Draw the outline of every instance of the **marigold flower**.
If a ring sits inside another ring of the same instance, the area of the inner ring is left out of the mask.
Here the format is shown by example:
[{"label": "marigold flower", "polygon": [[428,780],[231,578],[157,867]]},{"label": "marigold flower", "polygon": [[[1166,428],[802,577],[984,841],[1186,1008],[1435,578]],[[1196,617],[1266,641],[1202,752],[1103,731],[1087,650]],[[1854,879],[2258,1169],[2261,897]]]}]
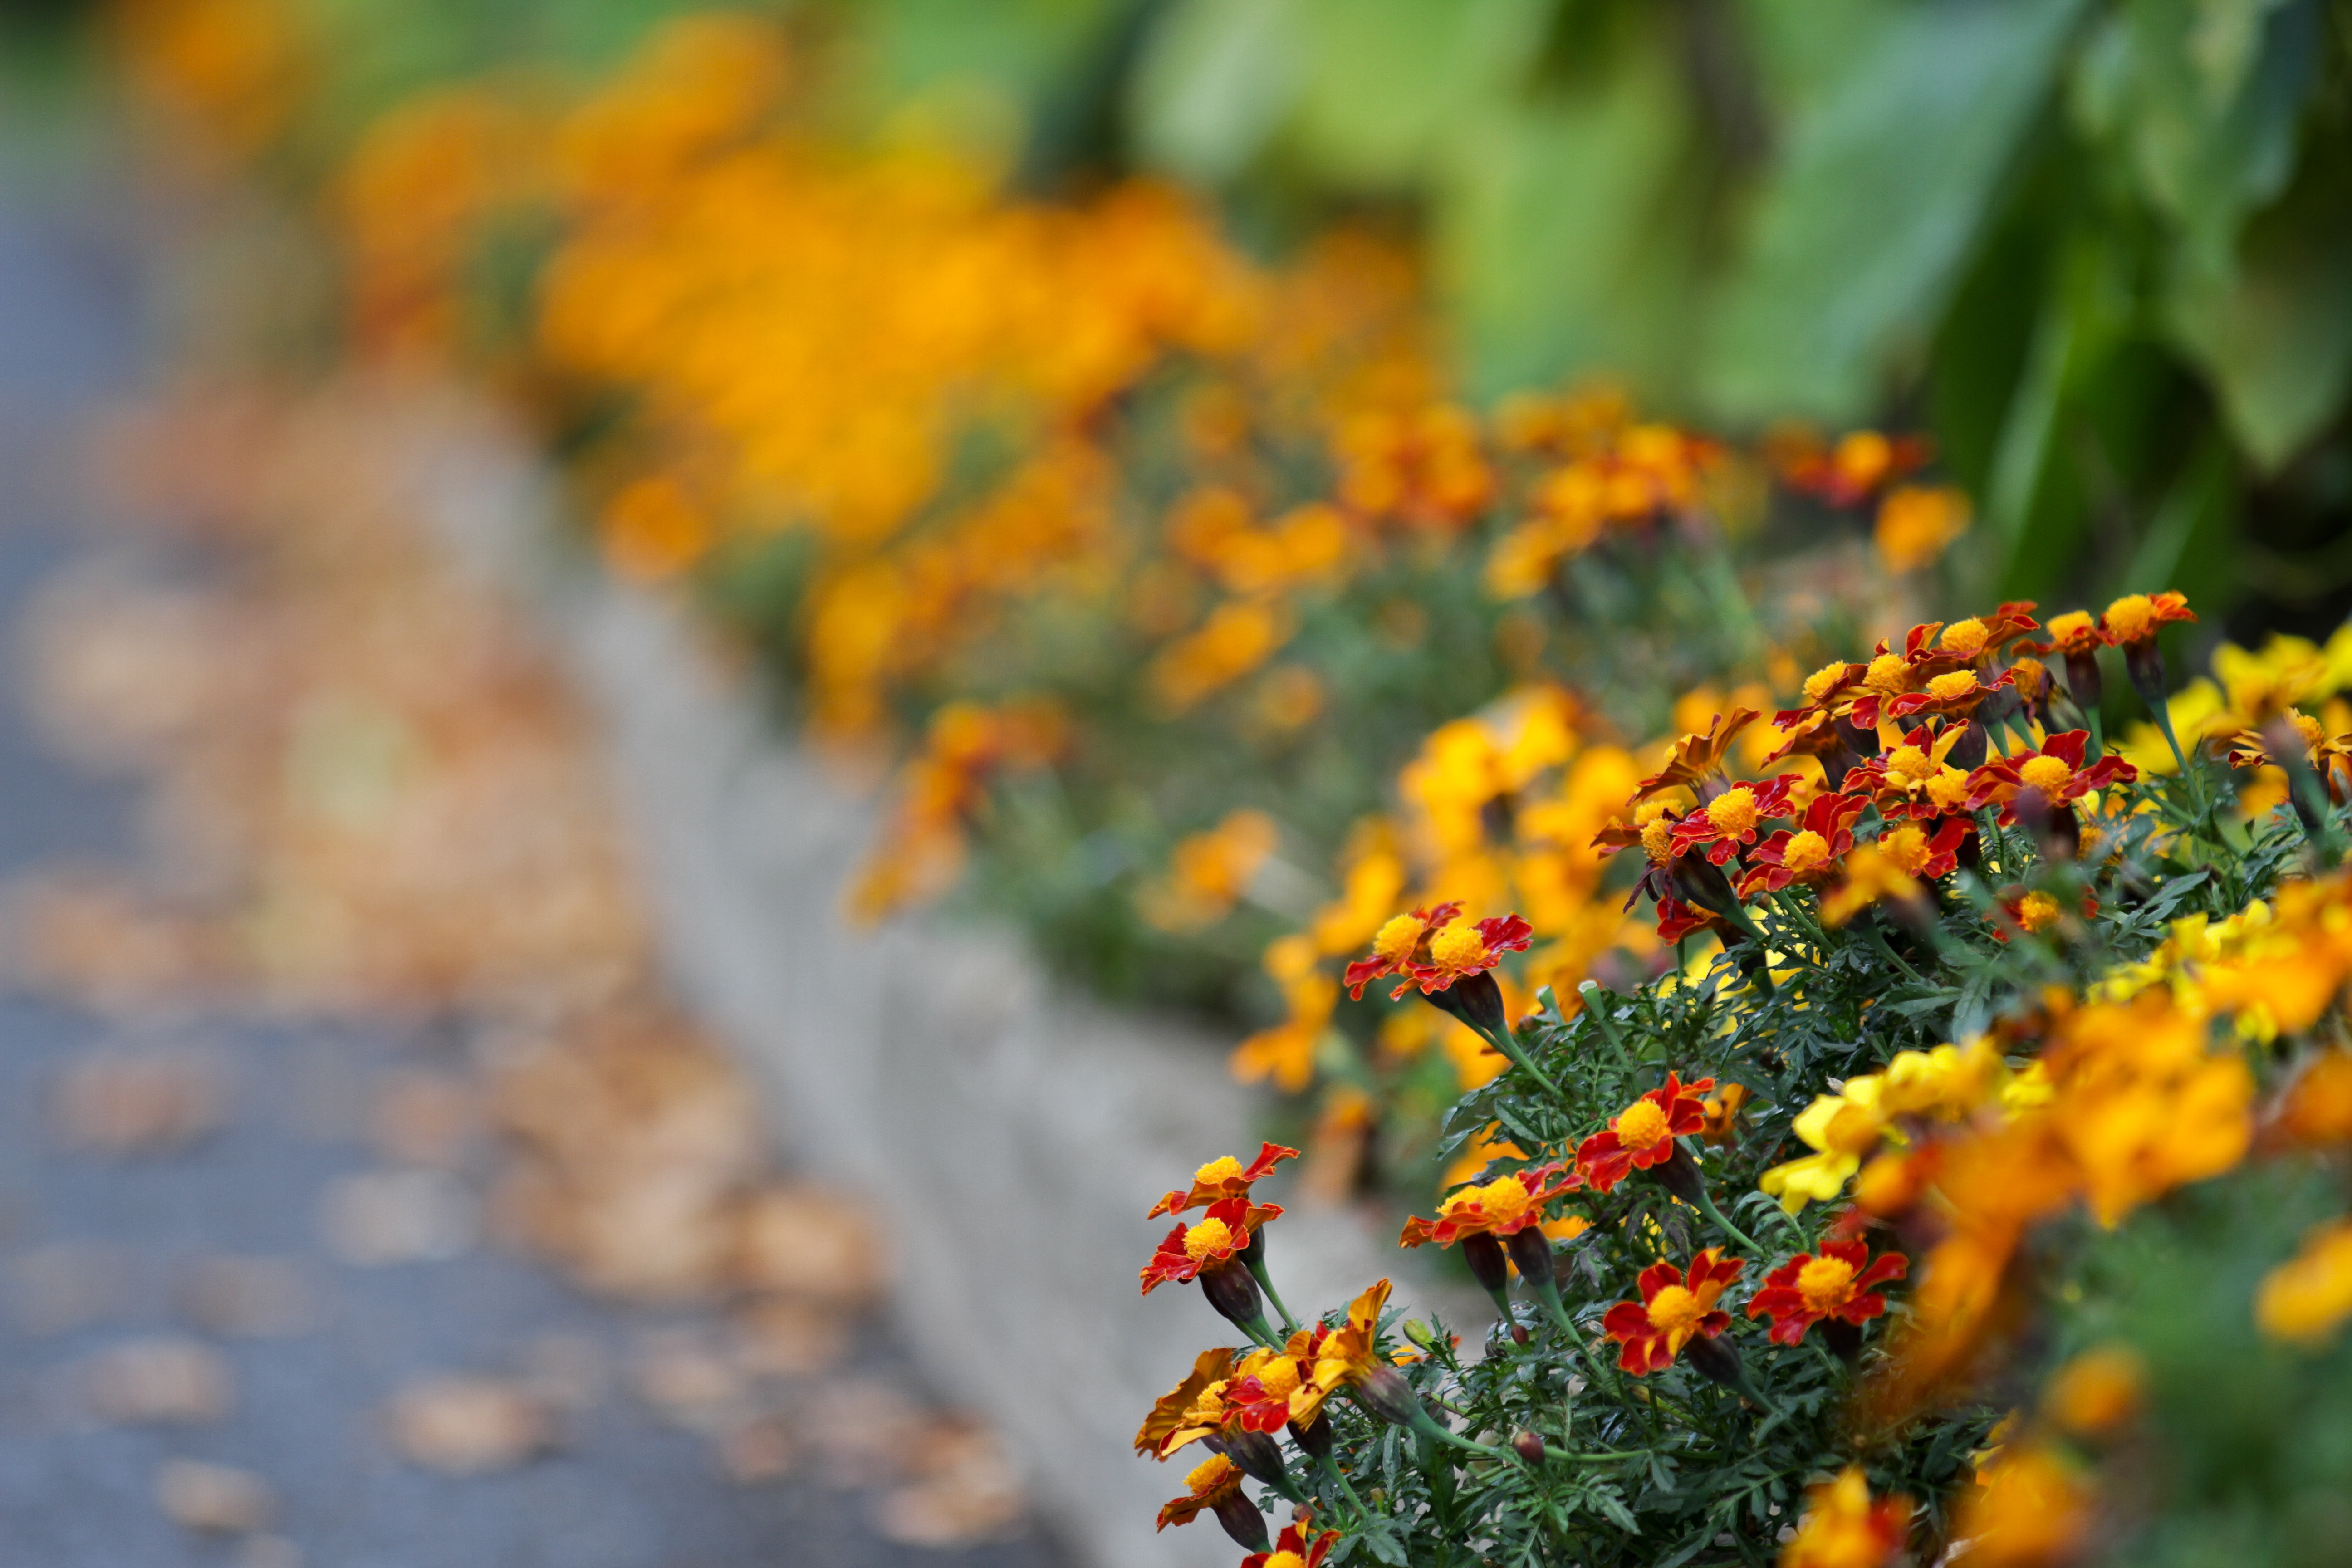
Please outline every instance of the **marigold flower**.
[{"label": "marigold flower", "polygon": [[1171,1436],[1187,1425],[1185,1418],[1204,1390],[1225,1380],[1232,1373],[1239,1352],[1232,1348],[1217,1348],[1201,1352],[1192,1372],[1172,1390],[1160,1397],[1137,1433],[1133,1445],[1138,1454],[1150,1453],[1163,1460],[1181,1442],[1171,1442]]},{"label": "marigold flower", "polygon": [[1413,965],[1412,980],[1423,994],[1444,991],[1463,978],[1495,968],[1505,952],[1524,951],[1531,944],[1532,930],[1526,921],[1515,913],[1470,922],[1455,920],[1432,936],[1428,943],[1429,962]]},{"label": "marigold flower", "polygon": [[1206,1270],[1232,1262],[1249,1244],[1257,1228],[1284,1212],[1279,1205],[1254,1205],[1245,1197],[1234,1197],[1211,1204],[1203,1219],[1190,1225],[1179,1221],[1139,1272],[1142,1294],[1148,1295],[1161,1283],[1191,1281]]},{"label": "marigold flower", "polygon": [[1322,1393],[1312,1384],[1312,1373],[1318,1354],[1331,1331],[1319,1324],[1292,1334],[1280,1353],[1261,1349],[1244,1359],[1222,1391],[1221,1403],[1227,1420],[1243,1430],[1272,1434],[1295,1419],[1303,1425],[1313,1420],[1321,1404]]},{"label": "marigold flower", "polygon": [[2011,688],[2012,676],[2006,670],[1990,681],[1981,681],[1975,671],[1962,668],[1934,675],[1926,680],[1924,689],[1892,698],[1882,706],[1880,718],[1894,721],[1911,719],[1924,713],[1935,713],[1953,720],[1970,715],[1990,694]]},{"label": "marigold flower", "polygon": [[1742,1108],[1754,1096],[1748,1089],[1736,1082],[1724,1082],[1704,1102],[1705,1121],[1700,1135],[1710,1145],[1722,1146],[1734,1141]]},{"label": "marigold flower", "polygon": [[1380,927],[1372,941],[1372,957],[1349,963],[1341,978],[1352,999],[1360,999],[1364,986],[1373,980],[1393,974],[1403,974],[1408,978],[1391,992],[1391,1000],[1402,996],[1412,984],[1412,974],[1418,955],[1424,953],[1433,933],[1453,922],[1462,910],[1459,901],[1447,901],[1427,909],[1417,907],[1408,914],[1397,915]]},{"label": "marigold flower", "polygon": [[1960,1503],[1954,1542],[1967,1542],[1967,1556],[1979,1568],[2038,1568],[2070,1557],[2086,1534],[2091,1520],[2091,1496],[2072,1468],[2047,1447],[2037,1445],[2026,1447],[2008,1447],[1979,1472],[1979,1489]]},{"label": "marigold flower", "polygon": [[1890,491],[1882,501],[1874,525],[1874,542],[1891,571],[1900,575],[1932,563],[1968,529],[1971,511],[1964,492],[1947,487],[1901,486]]},{"label": "marigold flower", "polygon": [[1860,1240],[1824,1242],[1818,1254],[1799,1254],[1768,1275],[1746,1310],[1749,1318],[1769,1315],[1774,1320],[1769,1337],[1779,1344],[1796,1345],[1813,1324],[1826,1318],[1858,1326],[1885,1313],[1886,1300],[1872,1287],[1906,1277],[1909,1261],[1901,1252],[1885,1252],[1874,1261],[1867,1259],[1867,1245]]},{"label": "marigold flower", "polygon": [[1213,1510],[1240,1495],[1244,1473],[1226,1457],[1213,1454],[1186,1476],[1187,1495],[1166,1502],[1159,1512],[1156,1529],[1163,1531],[1169,1526],[1189,1524],[1201,1511]]},{"label": "marigold flower", "polygon": [[2050,803],[2070,802],[2115,783],[2137,783],[2138,773],[2120,756],[2110,753],[2086,767],[2083,761],[2089,741],[2088,731],[2077,730],[2049,737],[2039,750],[1990,760],[1969,775],[1967,808],[1975,811],[1997,802],[2002,805],[2001,822],[2011,824],[2016,821],[2013,804],[2023,789],[2038,790]]},{"label": "marigold flower", "polygon": [[2094,652],[2106,641],[2098,624],[2087,611],[2071,611],[2053,616],[2047,625],[2048,642],[2029,646],[2032,652],[2055,652],[2067,656]]},{"label": "marigold flower", "polygon": [[2352,1313],[2352,1222],[2337,1221],[2315,1229],[2305,1239],[2296,1257],[2269,1271],[2262,1281],[2255,1301],[2255,1320],[2262,1331],[2272,1338],[2315,1346],[2329,1338]]},{"label": "marigold flower", "polygon": [[1873,1502],[1864,1470],[1851,1466],[1832,1481],[1809,1489],[1805,1512],[1780,1555],[1780,1568],[1881,1568],[1902,1550],[1908,1534],[1912,1510],[1911,1500],[1897,1493]]},{"label": "marigold flower", "polygon": [[2188,607],[2185,595],[2177,592],[2165,592],[2151,595],[2131,595],[2114,600],[2102,618],[2100,629],[2110,645],[2127,649],[2152,642],[2163,626],[2178,622],[2195,622],[2198,617]]},{"label": "marigold flower", "polygon": [[1688,1276],[1668,1261],[1653,1264],[1637,1278],[1642,1300],[1619,1302],[1609,1310],[1602,1323],[1606,1333],[1622,1345],[1618,1364],[1622,1370],[1641,1376],[1670,1366],[1694,1337],[1715,1337],[1731,1327],[1730,1315],[1715,1305],[1724,1289],[1745,1268],[1742,1259],[1723,1259],[1720,1247],[1710,1247],[1695,1257]]},{"label": "marigold flower", "polygon": [[1295,1523],[1284,1528],[1278,1536],[1274,1552],[1255,1553],[1244,1558],[1239,1568],[1318,1568],[1339,1538],[1337,1531],[1326,1531],[1302,1536],[1302,1526]]},{"label": "marigold flower", "polygon": [[1861,1164],[1862,1157],[1876,1146],[1885,1126],[1877,1103],[1884,1079],[1869,1076],[1849,1079],[1842,1094],[1820,1096],[1791,1122],[1795,1136],[1817,1152],[1764,1171],[1758,1184],[1767,1194],[1777,1197],[1789,1213],[1796,1213],[1809,1201],[1829,1201],[1835,1198]]},{"label": "marigold flower", "polygon": [[1801,774],[1782,774],[1761,785],[1742,784],[1730,787],[1674,825],[1670,853],[1678,857],[1705,847],[1707,859],[1717,867],[1726,863],[1741,846],[1755,843],[1760,822],[1788,816],[1790,789],[1804,782]]},{"label": "marigold flower", "polygon": [[2124,1344],[2108,1344],[2080,1352],[2059,1369],[2043,1394],[2043,1408],[2060,1428],[2080,1436],[2095,1437],[2110,1433],[2132,1419],[2140,1408],[2145,1395],[2146,1366],[2137,1353]]},{"label": "marigold flower", "polygon": [[[2292,724],[2303,745],[2305,760],[2323,782],[2331,804],[2340,806],[2352,800],[2352,733],[2328,738],[2319,721],[2290,708],[2284,717]],[[2260,730],[2243,730],[2231,736],[2229,759],[2233,768],[2243,769],[2281,765],[2271,738]]]},{"label": "marigold flower", "polygon": [[2352,1052],[2334,1048],[2316,1057],[2294,1080],[2284,1096],[2278,1121],[2279,1131],[2290,1140],[2307,1144],[2325,1144],[2352,1140]]},{"label": "marigold flower", "polygon": [[1301,1151],[1265,1141],[1256,1156],[1245,1169],[1234,1156],[1222,1156],[1196,1169],[1190,1191],[1171,1190],[1147,1214],[1147,1218],[1184,1212],[1234,1198],[1247,1198],[1255,1181],[1265,1178],[1282,1160],[1297,1158]]},{"label": "marigold flower", "polygon": [[1818,795],[1808,805],[1797,829],[1780,831],[1757,847],[1752,858],[1754,868],[1739,884],[1741,897],[1751,897],[1760,890],[1780,890],[1792,883],[1821,884],[1838,875],[1841,860],[1854,846],[1850,824],[1867,805],[1866,800],[1840,794]]},{"label": "marigold flower", "polygon": [[1678,785],[1697,791],[1702,784],[1725,778],[1723,762],[1738,734],[1759,716],[1756,710],[1737,707],[1727,714],[1716,714],[1706,734],[1685,733],[1674,743],[1667,765],[1657,773],[1643,780],[1633,799],[1637,803]]},{"label": "marigold flower", "polygon": [[1573,1171],[1553,1182],[1564,1167],[1555,1162],[1508,1174],[1484,1184],[1463,1187],[1444,1199],[1435,1220],[1409,1217],[1400,1238],[1400,1247],[1415,1247],[1433,1241],[1444,1247],[1474,1234],[1506,1237],[1541,1221],[1544,1206],[1551,1200],[1583,1184],[1581,1177]]},{"label": "marigold flower", "polygon": [[1711,1077],[1685,1086],[1671,1070],[1663,1084],[1622,1110],[1607,1129],[1586,1139],[1577,1149],[1577,1171],[1596,1192],[1609,1192],[1633,1169],[1652,1169],[1673,1158],[1676,1138],[1700,1132],[1706,1125],[1705,1095],[1716,1086]]}]

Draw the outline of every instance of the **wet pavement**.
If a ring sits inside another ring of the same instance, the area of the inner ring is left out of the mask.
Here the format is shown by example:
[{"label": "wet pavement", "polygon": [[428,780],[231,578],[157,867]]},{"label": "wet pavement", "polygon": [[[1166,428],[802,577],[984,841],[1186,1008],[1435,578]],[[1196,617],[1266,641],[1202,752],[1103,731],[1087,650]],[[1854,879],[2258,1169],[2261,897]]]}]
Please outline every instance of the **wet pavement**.
[{"label": "wet pavement", "polygon": [[[0,1568],[740,1568],[748,1564],[1045,1567],[1059,1557],[1030,1525],[994,1541],[939,1550],[887,1538],[875,1521],[887,1454],[867,1474],[826,1462],[807,1423],[922,1406],[920,1384],[876,1311],[816,1389],[785,1381],[765,1398],[780,1424],[716,1435],[693,1401],[646,1396],[648,1378],[724,1344],[728,1325],[711,1307],[662,1310],[607,1302],[483,1237],[496,1148],[478,1131],[406,1162],[376,1121],[387,1085],[462,1081],[469,1068],[461,1031],[427,1023],[289,1022],[248,1016],[115,1017],[17,994],[0,998]],[[82,205],[0,203],[0,624],[14,637],[36,587],[87,545],[63,460],[78,417],[138,382],[142,329],[119,225]],[[130,784],[89,778],[47,754],[13,699],[0,711],[0,881],[62,859],[127,858],[138,852],[138,798]],[[499,1414],[453,1402],[411,1414],[441,1436],[395,1435],[390,1411],[429,1380],[471,1376],[529,1393],[531,1458],[500,1458]],[[446,1474],[415,1461],[438,1443],[447,1471],[467,1468],[467,1444],[488,1444],[488,1474]]]}]

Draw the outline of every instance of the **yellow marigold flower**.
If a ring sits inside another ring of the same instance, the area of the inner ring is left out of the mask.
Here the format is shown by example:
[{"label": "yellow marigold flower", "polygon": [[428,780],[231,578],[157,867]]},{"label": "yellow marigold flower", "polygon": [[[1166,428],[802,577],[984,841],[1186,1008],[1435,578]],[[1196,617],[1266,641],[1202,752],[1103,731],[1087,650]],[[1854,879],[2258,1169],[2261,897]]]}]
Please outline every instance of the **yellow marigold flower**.
[{"label": "yellow marigold flower", "polygon": [[1845,681],[1849,667],[1844,660],[1834,660],[1807,677],[1801,687],[1803,699],[1809,704],[1820,704],[1837,690]]},{"label": "yellow marigold flower", "polygon": [[2112,1432],[2132,1419],[2138,1413],[2145,1397],[2146,1368],[2139,1355],[2126,1345],[2111,1344],[2088,1350],[2067,1362],[2053,1377],[2043,1396],[2043,1405],[2051,1419],[2063,1429],[2077,1436],[2095,1437]]},{"label": "yellow marigold flower", "polygon": [[2270,1337],[2315,1346],[2328,1338],[2352,1313],[2352,1222],[2338,1221],[2320,1227],[2308,1236],[2296,1257],[2271,1270],[2262,1281],[2255,1301],[2255,1319],[2262,1331]]},{"label": "yellow marigold flower", "polygon": [[1884,696],[1902,695],[1912,689],[1911,668],[1907,660],[1902,654],[1890,652],[1877,656],[1871,660],[1864,678],[1864,683],[1866,688]]},{"label": "yellow marigold flower", "polygon": [[1972,658],[1982,650],[1990,637],[1990,630],[1982,620],[1972,616],[1948,625],[1938,637],[1937,646],[1941,650],[1965,658]]},{"label": "yellow marigold flower", "polygon": [[1979,685],[1977,676],[1970,670],[1957,670],[1935,677],[1928,681],[1927,689],[1929,695],[1939,701],[1955,701],[1976,691]]},{"label": "yellow marigold flower", "polygon": [[1810,1489],[1804,1514],[1780,1554],[1780,1568],[1880,1568],[1904,1549],[1913,1509],[1909,1499],[1896,1493],[1874,1503],[1864,1469],[1851,1466],[1831,1482]]},{"label": "yellow marigold flower", "polygon": [[1849,1080],[1842,1094],[1819,1096],[1792,1123],[1792,1131],[1816,1153],[1770,1168],[1759,1177],[1759,1189],[1780,1200],[1784,1209],[1794,1215],[1809,1201],[1833,1201],[1860,1166],[1863,1155],[1876,1145],[1885,1126],[1877,1108],[1883,1079],[1873,1075]]},{"label": "yellow marigold flower", "polygon": [[2024,894],[2019,900],[2017,913],[2018,923],[2027,931],[2037,933],[2056,924],[2063,912],[2057,900],[2048,893],[2036,890]]}]

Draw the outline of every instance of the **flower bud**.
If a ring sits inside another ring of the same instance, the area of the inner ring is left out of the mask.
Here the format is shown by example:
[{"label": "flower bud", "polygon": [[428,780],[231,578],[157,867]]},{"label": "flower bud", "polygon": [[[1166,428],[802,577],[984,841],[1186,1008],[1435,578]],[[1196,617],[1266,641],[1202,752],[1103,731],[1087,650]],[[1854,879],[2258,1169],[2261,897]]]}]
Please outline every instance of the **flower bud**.
[{"label": "flower bud", "polygon": [[1426,1000],[1476,1029],[1492,1034],[1507,1033],[1508,1024],[1500,988],[1490,972],[1482,971],[1462,976],[1444,989],[1428,994]]},{"label": "flower bud", "polygon": [[1318,1411],[1312,1421],[1304,1427],[1295,1420],[1288,1423],[1287,1429],[1292,1438],[1308,1457],[1319,1461],[1329,1458],[1333,1451],[1334,1441],[1331,1423]]},{"label": "flower bud", "polygon": [[1258,1287],[1245,1267],[1236,1258],[1202,1271],[1197,1279],[1209,1304],[1235,1325],[1260,1337],[1267,1337],[1263,1318],[1263,1305]]},{"label": "flower bud", "polygon": [[1736,1348],[1726,1337],[1702,1334],[1693,1338],[1685,1348],[1685,1357],[1693,1367],[1711,1381],[1742,1393],[1746,1392],[1746,1375]]},{"label": "flower bud", "polygon": [[1213,1505],[1215,1516],[1229,1536],[1248,1552],[1261,1553],[1269,1552],[1270,1542],[1263,1516],[1256,1505],[1237,1489]]},{"label": "flower bud", "polygon": [[1245,1474],[1265,1485],[1278,1489],[1286,1483],[1287,1474],[1279,1446],[1266,1434],[1244,1430],[1238,1430],[1223,1436],[1222,1451]]},{"label": "flower bud", "polygon": [[2153,711],[2165,708],[2168,697],[2168,676],[2164,660],[2157,637],[2151,634],[2143,641],[2127,645],[2124,648],[2126,671],[2134,688]]},{"label": "flower bud", "polygon": [[1557,1295],[1554,1255],[1550,1242],[1537,1226],[1529,1226],[1508,1237],[1507,1244],[1509,1257],[1529,1286],[1539,1297],[1551,1298]]},{"label": "flower bud", "polygon": [[1379,1418],[1399,1426],[1415,1426],[1428,1418],[1419,1397],[1403,1376],[1391,1366],[1376,1363],[1356,1373],[1349,1385],[1357,1405]]},{"label": "flower bud", "polygon": [[2064,657],[2068,691],[2076,705],[2086,716],[2101,705],[2103,694],[2102,677],[2095,647],[2067,653]]},{"label": "flower bud", "polygon": [[1540,1467],[1544,1460],[1546,1452],[1544,1442],[1539,1435],[1530,1430],[1523,1429],[1513,1436],[1510,1441],[1511,1448],[1528,1465]]},{"label": "flower bud", "polygon": [[1477,1283],[1503,1308],[1509,1279],[1508,1264],[1502,1244],[1491,1233],[1476,1232],[1461,1238],[1460,1252]]},{"label": "flower bud", "polygon": [[1400,1326],[1402,1335],[1411,1342],[1423,1351],[1431,1349],[1437,1337],[1430,1323],[1417,1319],[1407,1319]]},{"label": "flower bud", "polygon": [[1678,1140],[1674,1142],[1670,1158],[1664,1163],[1651,1168],[1648,1173],[1675,1197],[1693,1207],[1698,1207],[1705,1198],[1705,1184],[1702,1172],[1685,1146]]}]

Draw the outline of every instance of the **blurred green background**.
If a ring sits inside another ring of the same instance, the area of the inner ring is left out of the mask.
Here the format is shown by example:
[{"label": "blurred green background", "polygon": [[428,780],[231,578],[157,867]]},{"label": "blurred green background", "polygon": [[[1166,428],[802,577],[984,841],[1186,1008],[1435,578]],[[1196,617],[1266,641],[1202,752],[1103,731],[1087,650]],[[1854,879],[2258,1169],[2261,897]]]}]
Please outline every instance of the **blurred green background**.
[{"label": "blurred green background", "polygon": [[[1269,248],[1337,212],[1381,216],[1421,239],[1471,397],[1597,374],[1622,379],[1658,413],[1738,432],[1786,418],[1927,429],[1985,519],[1954,571],[1956,592],[2095,601],[2123,588],[2191,587],[2241,640],[2266,628],[2324,631],[2352,607],[2352,4],[2326,0],[807,0],[781,11],[846,61],[844,112],[871,118],[926,98],[1016,143],[1020,179],[1055,188],[1137,170],[1162,172],[1220,195],[1239,233]],[[306,78],[299,132],[273,153],[290,174],[317,176],[370,118],[418,87],[506,66],[587,72],[620,55],[677,0],[287,0]],[[19,39],[105,7],[18,0],[7,11]]]}]

